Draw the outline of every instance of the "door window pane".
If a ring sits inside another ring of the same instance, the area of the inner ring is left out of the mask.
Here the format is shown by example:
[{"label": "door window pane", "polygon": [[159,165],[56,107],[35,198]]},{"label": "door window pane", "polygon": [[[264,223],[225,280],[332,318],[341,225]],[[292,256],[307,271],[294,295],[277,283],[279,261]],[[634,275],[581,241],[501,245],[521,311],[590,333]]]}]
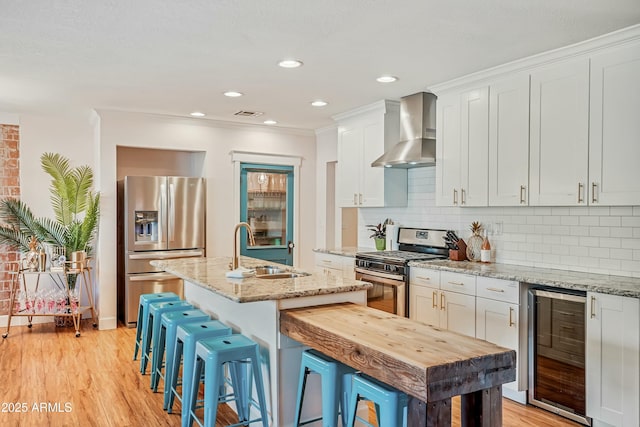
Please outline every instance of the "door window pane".
[{"label": "door window pane", "polygon": [[247,176],[248,189],[247,200],[247,217],[254,234],[256,246],[275,246],[286,245],[287,228],[287,173],[256,171],[248,171]]}]

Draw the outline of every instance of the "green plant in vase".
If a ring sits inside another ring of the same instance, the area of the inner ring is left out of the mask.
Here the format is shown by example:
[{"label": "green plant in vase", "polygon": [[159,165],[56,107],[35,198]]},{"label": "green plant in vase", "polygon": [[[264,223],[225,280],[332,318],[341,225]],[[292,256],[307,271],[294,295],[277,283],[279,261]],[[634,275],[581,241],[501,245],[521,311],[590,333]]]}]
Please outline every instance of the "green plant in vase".
[{"label": "green plant in vase", "polygon": [[[68,259],[73,252],[85,251],[89,256],[92,252],[91,243],[96,234],[99,217],[99,193],[93,192],[93,170],[85,165],[72,168],[68,159],[58,153],[43,153],[40,159],[42,168],[51,177],[50,190],[50,199],[56,220],[45,218],[36,218],[29,207],[19,199],[11,198],[0,200],[0,243],[8,245],[23,253],[29,251],[29,243],[34,236],[41,243],[64,248]],[[69,289],[74,289],[77,278],[77,274],[67,274]]]},{"label": "green plant in vase", "polygon": [[370,238],[374,238],[376,249],[380,251],[385,250],[386,242],[386,230],[387,220],[383,223],[379,223],[376,225],[367,225],[369,231],[374,232],[370,236]]}]

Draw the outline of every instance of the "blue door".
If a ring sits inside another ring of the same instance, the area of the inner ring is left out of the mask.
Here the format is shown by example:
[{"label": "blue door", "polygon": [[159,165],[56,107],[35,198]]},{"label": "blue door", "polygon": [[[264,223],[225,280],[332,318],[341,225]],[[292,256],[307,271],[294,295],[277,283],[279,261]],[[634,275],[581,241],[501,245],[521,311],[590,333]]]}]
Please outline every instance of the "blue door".
[{"label": "blue door", "polygon": [[240,220],[250,224],[255,238],[255,246],[249,246],[246,232],[243,228],[240,242],[241,255],[287,265],[293,265],[293,167],[288,166],[255,164],[241,163],[241,215]]}]

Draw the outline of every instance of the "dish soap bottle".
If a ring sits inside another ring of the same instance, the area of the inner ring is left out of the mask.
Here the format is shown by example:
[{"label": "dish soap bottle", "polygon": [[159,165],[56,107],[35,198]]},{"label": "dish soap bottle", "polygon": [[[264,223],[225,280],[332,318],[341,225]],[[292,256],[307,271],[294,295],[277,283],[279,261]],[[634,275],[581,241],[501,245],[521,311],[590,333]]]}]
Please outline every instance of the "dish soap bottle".
[{"label": "dish soap bottle", "polygon": [[486,230],[485,229],[484,235],[484,239],[482,243],[481,250],[481,262],[488,263],[492,262],[491,261],[491,246],[488,238],[488,234]]}]

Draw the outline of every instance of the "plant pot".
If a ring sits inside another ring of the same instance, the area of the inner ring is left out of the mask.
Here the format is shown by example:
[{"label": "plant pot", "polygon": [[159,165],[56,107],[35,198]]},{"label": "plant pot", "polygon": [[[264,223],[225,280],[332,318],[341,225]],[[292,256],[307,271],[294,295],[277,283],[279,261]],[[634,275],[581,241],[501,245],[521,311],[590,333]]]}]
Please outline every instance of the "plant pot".
[{"label": "plant pot", "polygon": [[385,250],[386,246],[386,239],[384,238],[375,238],[375,244],[376,248],[378,251],[382,251]]}]

